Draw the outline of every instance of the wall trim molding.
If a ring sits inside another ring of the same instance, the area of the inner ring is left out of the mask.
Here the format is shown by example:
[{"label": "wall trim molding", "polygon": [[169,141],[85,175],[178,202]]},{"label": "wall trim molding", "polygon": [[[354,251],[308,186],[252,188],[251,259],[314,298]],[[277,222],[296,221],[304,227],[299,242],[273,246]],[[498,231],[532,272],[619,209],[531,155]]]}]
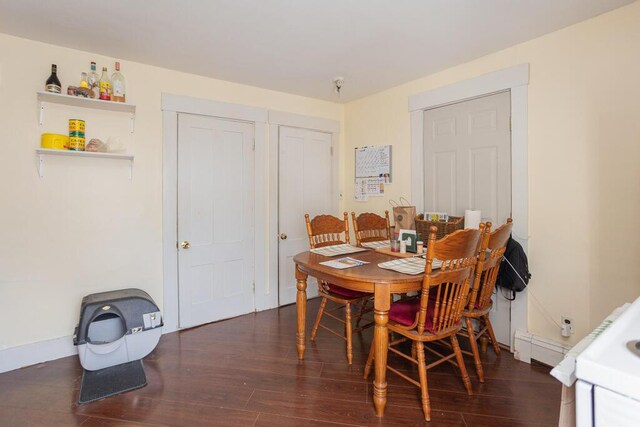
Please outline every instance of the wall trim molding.
[{"label": "wall trim molding", "polygon": [[514,348],[515,346],[514,358],[529,364],[534,360],[550,366],[555,366],[563,360],[565,355],[572,347],[520,330],[516,330]]},{"label": "wall trim molding", "polygon": [[512,67],[492,72],[473,78],[437,88],[414,95],[409,97],[409,111],[424,110],[444,106],[452,103],[470,99],[511,88],[528,85],[529,79],[529,63],[524,63]]},{"label": "wall trim molding", "polygon": [[340,133],[340,123],[335,120],[317,117],[302,115],[293,113],[276,111],[270,110],[268,113],[268,121],[270,125],[279,125],[314,130],[327,133]]},{"label": "wall trim molding", "polygon": [[[409,97],[408,107],[410,115],[411,149],[411,202],[420,210],[424,205],[424,149],[424,114],[426,110],[503,91],[511,91],[511,117],[512,121],[511,154],[512,214],[514,222],[513,236],[523,247],[528,254],[529,223],[528,192],[528,98],[529,64],[525,63],[413,95]],[[528,330],[528,292],[525,288],[511,304],[511,313],[510,350],[514,352],[514,339],[516,330]]]},{"label": "wall trim molding", "polygon": [[6,372],[21,368],[78,354],[76,346],[73,345],[73,336],[66,336],[58,338],[32,343],[0,350],[0,373]]},{"label": "wall trim molding", "polygon": [[259,122],[266,123],[268,116],[267,110],[262,108],[222,102],[205,99],[186,96],[162,93],[161,98],[162,111],[170,111],[178,113],[185,113],[232,119],[250,122]]},{"label": "wall trim molding", "polygon": [[266,222],[267,208],[265,201],[266,183],[266,171],[267,127],[268,113],[266,109],[177,95],[162,93],[163,129],[162,181],[163,187],[162,215],[163,273],[163,305],[164,333],[179,330],[178,270],[178,255],[176,250],[177,234],[177,174],[178,113],[187,113],[248,122],[254,124],[254,138],[255,142],[254,161],[255,168],[254,177],[254,254],[255,306],[256,310],[270,308],[269,284],[267,278],[264,243],[268,239]]}]

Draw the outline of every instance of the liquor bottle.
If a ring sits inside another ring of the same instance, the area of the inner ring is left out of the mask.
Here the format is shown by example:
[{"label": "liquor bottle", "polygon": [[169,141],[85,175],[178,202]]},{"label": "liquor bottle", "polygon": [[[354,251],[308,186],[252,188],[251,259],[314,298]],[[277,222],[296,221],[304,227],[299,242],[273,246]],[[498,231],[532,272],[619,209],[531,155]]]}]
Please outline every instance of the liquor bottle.
[{"label": "liquor bottle", "polygon": [[98,99],[100,95],[99,81],[99,77],[96,72],[96,63],[91,61],[91,70],[88,76],[88,84],[91,91],[90,96],[94,98]]},{"label": "liquor bottle", "polygon": [[126,88],[124,76],[120,72],[120,63],[116,61],[115,66],[116,71],[113,74],[111,78],[111,82],[113,93],[112,97],[112,101],[121,102],[125,102],[125,92]]},{"label": "liquor bottle", "polygon": [[51,70],[51,74],[47,80],[45,84],[45,90],[48,92],[57,93],[61,93],[61,85],[60,81],[57,76],[57,65],[52,63]]},{"label": "liquor bottle", "polygon": [[99,95],[100,100],[111,100],[111,83],[108,77],[107,72],[107,67],[102,67],[102,75],[100,79],[99,86],[100,90]]}]

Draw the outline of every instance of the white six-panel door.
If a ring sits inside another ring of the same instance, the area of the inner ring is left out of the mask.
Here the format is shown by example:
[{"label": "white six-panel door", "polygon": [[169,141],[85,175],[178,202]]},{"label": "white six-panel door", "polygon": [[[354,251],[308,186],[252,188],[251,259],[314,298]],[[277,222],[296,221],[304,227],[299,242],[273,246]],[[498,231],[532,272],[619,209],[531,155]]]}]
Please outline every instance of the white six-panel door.
[{"label": "white six-panel door", "polygon": [[[331,192],[333,175],[332,171],[331,134],[304,129],[280,126],[279,135],[279,159],[278,205],[279,247],[279,305],[294,303],[296,298],[296,285],[293,258],[297,253],[309,250],[309,244],[303,214],[308,213],[312,218],[319,214],[336,214],[333,210]],[[307,288],[308,297],[317,296],[317,288],[311,284]]]},{"label": "white six-panel door", "polygon": [[[483,221],[492,221],[494,230],[511,216],[511,165],[510,92],[500,93],[425,111],[424,116],[424,198],[426,211],[446,212],[452,215],[463,216],[465,209],[481,210]],[[498,289],[490,316],[498,341],[508,345],[510,341],[510,302],[504,298]]]},{"label": "white six-panel door", "polygon": [[178,121],[178,252],[179,296],[179,325],[183,328],[244,314],[254,310],[254,155],[253,146],[254,130],[252,124],[203,116],[180,114]]}]

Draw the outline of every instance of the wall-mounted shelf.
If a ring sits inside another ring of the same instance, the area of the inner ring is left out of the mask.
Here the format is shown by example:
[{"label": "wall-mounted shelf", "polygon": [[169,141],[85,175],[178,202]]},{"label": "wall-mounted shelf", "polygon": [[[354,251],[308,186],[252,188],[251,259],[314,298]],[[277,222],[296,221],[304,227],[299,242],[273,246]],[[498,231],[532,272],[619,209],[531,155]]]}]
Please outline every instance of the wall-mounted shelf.
[{"label": "wall-mounted shelf", "polygon": [[40,91],[37,95],[40,106],[39,124],[42,125],[44,120],[45,104],[46,102],[78,107],[127,113],[131,114],[131,133],[134,132],[136,106],[133,104],[99,100],[97,99],[86,98]]},{"label": "wall-mounted shelf", "polygon": [[89,157],[109,159],[117,159],[129,161],[129,179],[132,180],[132,174],[134,155],[113,153],[93,152],[62,150],[38,148],[37,147],[36,152],[38,156],[38,161],[37,166],[40,178],[44,176],[45,155],[67,156],[72,157]]}]

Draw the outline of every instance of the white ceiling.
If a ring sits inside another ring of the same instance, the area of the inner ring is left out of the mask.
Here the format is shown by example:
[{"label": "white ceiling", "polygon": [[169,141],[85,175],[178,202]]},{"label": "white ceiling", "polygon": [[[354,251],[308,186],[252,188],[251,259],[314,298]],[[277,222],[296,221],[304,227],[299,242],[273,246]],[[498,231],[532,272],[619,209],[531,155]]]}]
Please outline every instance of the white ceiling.
[{"label": "white ceiling", "polygon": [[[0,0],[0,32],[114,57],[290,93],[340,102],[347,102],[447,68],[584,20],[629,3],[635,0],[269,0],[119,0],[97,1],[73,0]],[[345,82],[340,98],[333,91],[333,78],[343,75]]]}]

